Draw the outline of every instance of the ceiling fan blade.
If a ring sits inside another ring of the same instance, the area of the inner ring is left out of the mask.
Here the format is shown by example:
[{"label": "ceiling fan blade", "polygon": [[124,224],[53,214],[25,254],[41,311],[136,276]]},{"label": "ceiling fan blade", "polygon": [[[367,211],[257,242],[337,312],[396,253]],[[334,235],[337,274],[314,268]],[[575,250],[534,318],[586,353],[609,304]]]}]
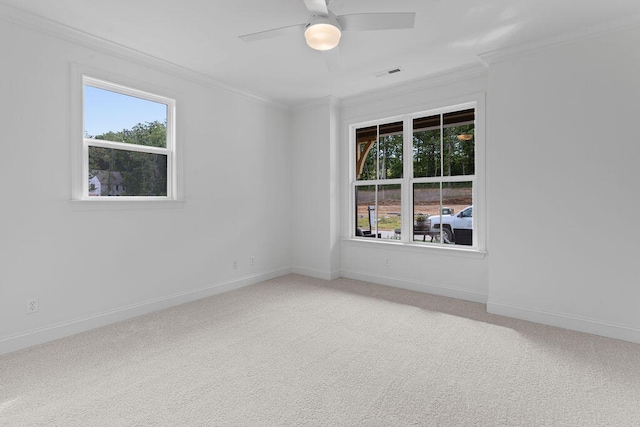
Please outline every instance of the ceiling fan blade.
[{"label": "ceiling fan blade", "polygon": [[337,46],[332,49],[324,51],[322,51],[323,58],[327,69],[330,72],[338,71],[341,67],[341,58],[340,53],[339,46]]},{"label": "ceiling fan blade", "polygon": [[410,12],[408,13],[371,13],[353,14],[337,16],[337,19],[341,26],[343,31],[369,31],[378,30],[401,29],[410,29],[414,27],[416,13]]},{"label": "ceiling fan blade", "polygon": [[293,35],[300,35],[305,28],[306,24],[300,24],[296,25],[278,28],[245,35],[239,36],[239,38],[246,42],[268,39],[277,37]]},{"label": "ceiling fan blade", "polygon": [[326,16],[328,15],[328,9],[327,4],[325,0],[303,0],[308,10],[313,14],[318,14]]}]

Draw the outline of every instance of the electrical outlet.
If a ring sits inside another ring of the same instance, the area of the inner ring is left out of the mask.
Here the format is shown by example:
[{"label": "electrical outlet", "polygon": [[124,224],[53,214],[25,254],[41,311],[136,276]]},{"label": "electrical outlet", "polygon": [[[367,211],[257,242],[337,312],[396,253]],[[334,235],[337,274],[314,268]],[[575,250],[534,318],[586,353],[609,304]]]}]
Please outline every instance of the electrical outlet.
[{"label": "electrical outlet", "polygon": [[250,258],[250,265],[255,265],[255,258],[256,257],[252,256]]},{"label": "electrical outlet", "polygon": [[238,267],[238,261],[236,260],[234,260],[232,264],[232,268],[235,269],[239,268]]},{"label": "electrical outlet", "polygon": [[38,298],[35,298],[27,300],[26,306],[26,310],[27,314],[32,313],[38,312],[39,308],[39,303]]}]

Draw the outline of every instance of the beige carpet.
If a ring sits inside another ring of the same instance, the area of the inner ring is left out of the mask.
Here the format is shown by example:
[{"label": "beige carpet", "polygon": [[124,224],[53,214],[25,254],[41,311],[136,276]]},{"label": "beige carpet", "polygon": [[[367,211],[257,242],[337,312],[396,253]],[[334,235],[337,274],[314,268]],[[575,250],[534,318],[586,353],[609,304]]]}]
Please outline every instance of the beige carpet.
[{"label": "beige carpet", "polygon": [[129,425],[256,425],[401,426],[406,425],[479,426],[640,426],[640,345],[529,323],[487,314],[483,305],[344,279],[329,282],[291,275],[10,354],[0,356],[0,425],[116,426]]}]

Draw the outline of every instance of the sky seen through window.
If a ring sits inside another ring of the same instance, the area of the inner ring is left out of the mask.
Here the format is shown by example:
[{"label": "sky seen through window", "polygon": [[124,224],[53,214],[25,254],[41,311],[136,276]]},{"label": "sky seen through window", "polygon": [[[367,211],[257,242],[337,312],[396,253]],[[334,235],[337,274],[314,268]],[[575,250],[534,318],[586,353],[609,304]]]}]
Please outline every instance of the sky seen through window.
[{"label": "sky seen through window", "polygon": [[95,136],[104,134],[108,132],[120,132],[124,129],[130,129],[139,123],[154,122],[165,123],[167,118],[167,106],[163,104],[86,85],[84,85],[84,130],[86,135]]}]

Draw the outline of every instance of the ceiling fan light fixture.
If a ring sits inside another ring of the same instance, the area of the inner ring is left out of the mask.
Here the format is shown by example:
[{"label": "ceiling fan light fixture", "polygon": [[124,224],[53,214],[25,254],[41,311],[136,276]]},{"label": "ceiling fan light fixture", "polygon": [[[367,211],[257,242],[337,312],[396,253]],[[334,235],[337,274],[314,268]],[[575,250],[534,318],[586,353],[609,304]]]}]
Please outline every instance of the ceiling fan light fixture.
[{"label": "ceiling fan light fixture", "polygon": [[315,23],[317,24],[312,24],[307,27],[304,34],[308,46],[314,49],[323,51],[332,49],[338,45],[341,35],[340,29],[336,26],[329,23]]}]

